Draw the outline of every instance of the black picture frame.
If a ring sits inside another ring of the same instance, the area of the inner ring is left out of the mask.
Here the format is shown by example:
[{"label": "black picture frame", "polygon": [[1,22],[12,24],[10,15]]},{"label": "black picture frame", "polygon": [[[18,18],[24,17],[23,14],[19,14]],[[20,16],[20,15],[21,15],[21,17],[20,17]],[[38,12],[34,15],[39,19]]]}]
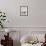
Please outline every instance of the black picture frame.
[{"label": "black picture frame", "polygon": [[20,6],[20,16],[28,16],[28,6]]}]

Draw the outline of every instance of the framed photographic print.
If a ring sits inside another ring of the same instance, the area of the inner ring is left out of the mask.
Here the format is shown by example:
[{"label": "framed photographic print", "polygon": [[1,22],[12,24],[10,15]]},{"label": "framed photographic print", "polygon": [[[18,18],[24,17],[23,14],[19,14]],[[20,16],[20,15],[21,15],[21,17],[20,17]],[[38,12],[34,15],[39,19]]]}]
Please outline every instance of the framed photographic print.
[{"label": "framed photographic print", "polygon": [[20,16],[28,16],[28,6],[20,6]]}]

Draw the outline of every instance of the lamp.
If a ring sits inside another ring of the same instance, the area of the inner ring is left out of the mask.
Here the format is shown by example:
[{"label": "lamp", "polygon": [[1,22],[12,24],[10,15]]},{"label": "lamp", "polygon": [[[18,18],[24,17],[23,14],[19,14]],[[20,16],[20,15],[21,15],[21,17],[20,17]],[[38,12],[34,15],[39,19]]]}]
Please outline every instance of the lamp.
[{"label": "lamp", "polygon": [[9,35],[9,29],[5,29],[5,31],[7,34],[8,37]]}]

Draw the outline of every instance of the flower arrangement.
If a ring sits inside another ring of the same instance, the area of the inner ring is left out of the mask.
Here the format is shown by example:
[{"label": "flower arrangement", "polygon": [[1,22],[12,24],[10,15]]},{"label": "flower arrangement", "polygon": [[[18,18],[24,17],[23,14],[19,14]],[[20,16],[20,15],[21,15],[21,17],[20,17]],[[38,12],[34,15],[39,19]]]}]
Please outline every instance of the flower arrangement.
[{"label": "flower arrangement", "polygon": [[0,27],[3,28],[4,27],[4,23],[6,19],[6,16],[4,12],[0,11]]}]

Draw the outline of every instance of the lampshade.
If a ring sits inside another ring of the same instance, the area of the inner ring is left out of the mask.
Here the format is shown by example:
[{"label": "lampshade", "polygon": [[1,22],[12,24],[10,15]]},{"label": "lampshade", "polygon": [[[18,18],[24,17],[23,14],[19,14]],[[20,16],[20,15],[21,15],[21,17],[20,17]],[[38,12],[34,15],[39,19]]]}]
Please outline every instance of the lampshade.
[{"label": "lampshade", "polygon": [[9,29],[5,29],[5,32],[8,33],[11,31]]}]

